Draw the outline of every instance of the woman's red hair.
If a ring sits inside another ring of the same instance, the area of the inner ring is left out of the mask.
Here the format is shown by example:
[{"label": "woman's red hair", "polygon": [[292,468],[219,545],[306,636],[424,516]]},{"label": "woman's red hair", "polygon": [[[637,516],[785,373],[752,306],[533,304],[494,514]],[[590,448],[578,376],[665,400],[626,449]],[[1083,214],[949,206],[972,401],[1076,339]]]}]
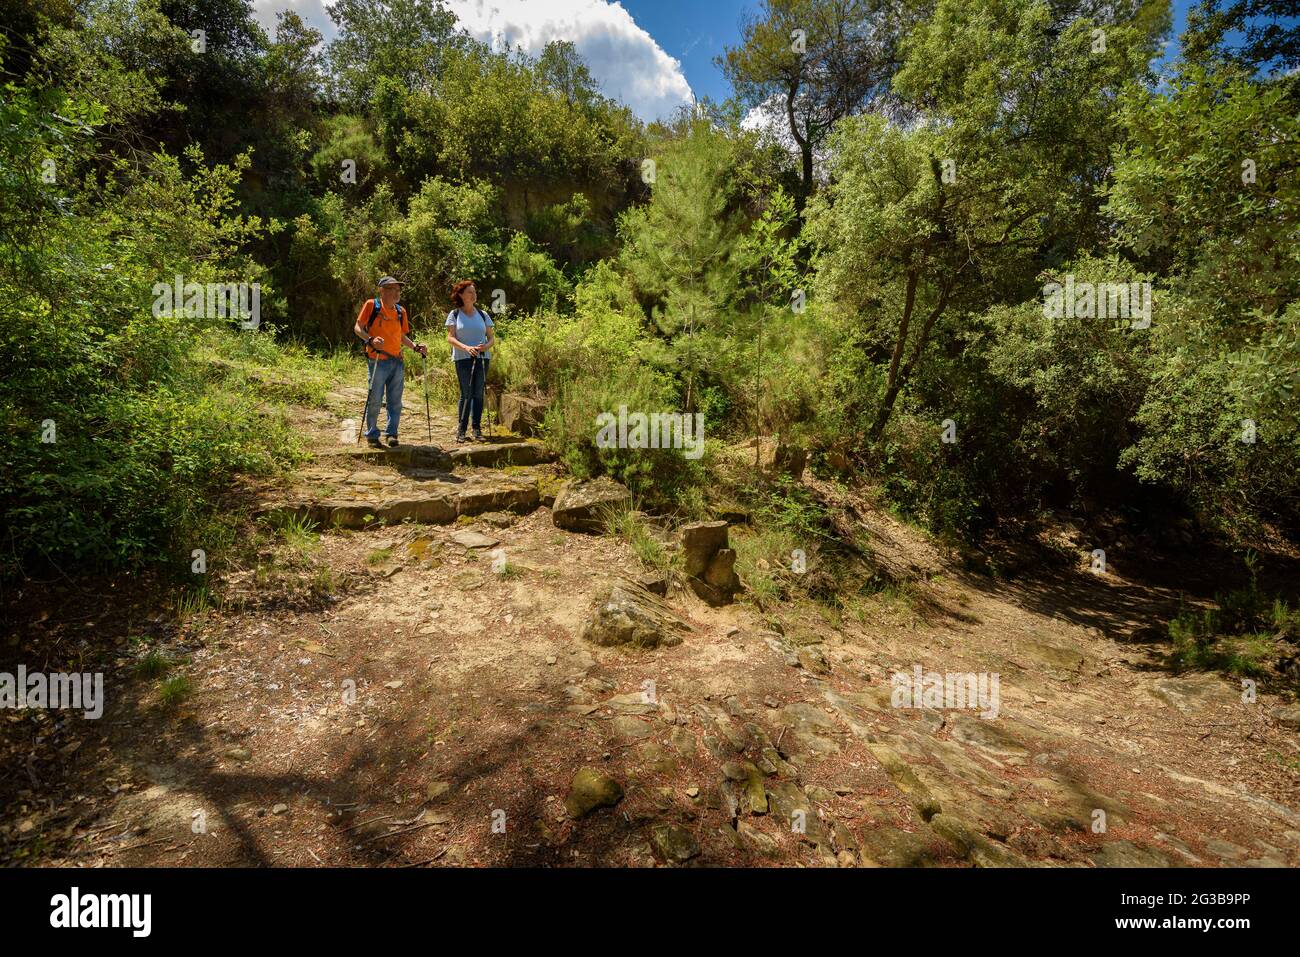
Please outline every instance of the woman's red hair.
[{"label": "woman's red hair", "polygon": [[453,303],[458,307],[463,308],[462,295],[465,289],[476,284],[470,280],[465,280],[456,283],[453,287],[450,298]]}]

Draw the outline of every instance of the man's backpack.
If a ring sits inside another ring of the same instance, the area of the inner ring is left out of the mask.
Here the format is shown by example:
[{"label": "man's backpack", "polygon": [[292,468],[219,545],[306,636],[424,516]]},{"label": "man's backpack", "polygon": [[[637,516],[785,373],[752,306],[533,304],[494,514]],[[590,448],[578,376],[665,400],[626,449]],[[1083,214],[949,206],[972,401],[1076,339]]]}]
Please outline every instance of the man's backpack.
[{"label": "man's backpack", "polygon": [[[374,297],[372,304],[372,311],[366,322],[366,330],[369,334],[374,321],[382,312],[382,306],[380,297]],[[400,302],[395,304],[399,321],[402,325],[405,333],[407,326],[403,306]]]}]

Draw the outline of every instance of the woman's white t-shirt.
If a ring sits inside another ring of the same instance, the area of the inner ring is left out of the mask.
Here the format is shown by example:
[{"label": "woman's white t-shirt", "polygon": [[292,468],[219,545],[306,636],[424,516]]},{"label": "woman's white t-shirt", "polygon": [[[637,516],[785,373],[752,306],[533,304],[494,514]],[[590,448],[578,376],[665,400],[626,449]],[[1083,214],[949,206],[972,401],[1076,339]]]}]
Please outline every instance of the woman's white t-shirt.
[{"label": "woman's white t-shirt", "polygon": [[[458,341],[470,346],[486,345],[487,341],[487,329],[493,326],[493,321],[484,313],[476,309],[472,315],[467,315],[459,308],[450,312],[445,323],[446,327],[455,329],[454,336]],[[453,345],[452,352],[452,360],[468,359],[472,358],[471,354]],[[483,358],[490,358],[490,353],[483,353]]]}]

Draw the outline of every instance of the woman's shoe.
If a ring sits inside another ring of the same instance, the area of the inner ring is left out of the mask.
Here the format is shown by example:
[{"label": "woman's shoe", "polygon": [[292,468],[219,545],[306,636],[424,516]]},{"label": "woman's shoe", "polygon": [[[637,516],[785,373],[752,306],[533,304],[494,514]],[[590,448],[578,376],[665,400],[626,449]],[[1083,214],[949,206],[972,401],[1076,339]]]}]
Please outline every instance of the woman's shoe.
[{"label": "woman's shoe", "polygon": [[466,436],[464,432],[458,432],[456,436],[456,443],[465,443],[467,440]]},{"label": "woman's shoe", "polygon": [[476,442],[483,442],[484,440],[481,432],[478,428],[473,431],[473,440]]}]

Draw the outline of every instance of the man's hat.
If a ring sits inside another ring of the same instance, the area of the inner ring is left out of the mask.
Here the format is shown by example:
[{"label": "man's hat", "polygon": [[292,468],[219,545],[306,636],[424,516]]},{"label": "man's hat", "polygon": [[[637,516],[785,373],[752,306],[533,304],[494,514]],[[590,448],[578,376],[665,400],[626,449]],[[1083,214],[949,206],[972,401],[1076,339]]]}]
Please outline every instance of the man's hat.
[{"label": "man's hat", "polygon": [[400,286],[403,285],[400,281],[391,276],[383,276],[378,282],[378,287],[382,288],[387,286],[394,285]]}]

